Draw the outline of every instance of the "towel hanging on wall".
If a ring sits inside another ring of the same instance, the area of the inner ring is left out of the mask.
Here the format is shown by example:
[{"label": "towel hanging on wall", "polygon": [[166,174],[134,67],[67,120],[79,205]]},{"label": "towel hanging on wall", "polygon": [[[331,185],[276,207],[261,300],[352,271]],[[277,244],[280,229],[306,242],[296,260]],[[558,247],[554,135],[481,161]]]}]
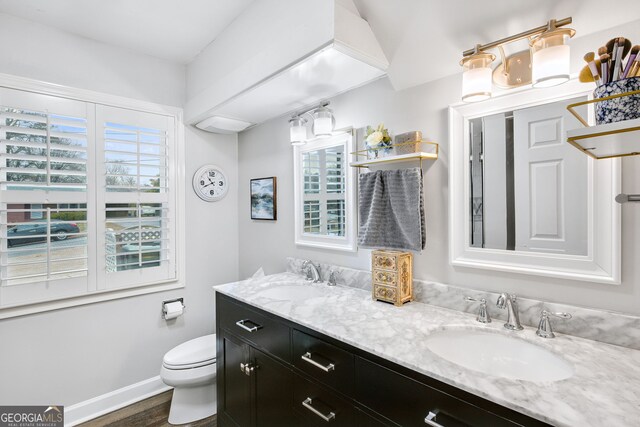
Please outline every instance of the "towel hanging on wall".
[{"label": "towel hanging on wall", "polygon": [[359,246],[364,247],[420,251],[425,248],[426,236],[422,174],[421,168],[394,170],[380,170],[359,175],[359,227],[358,240]]}]

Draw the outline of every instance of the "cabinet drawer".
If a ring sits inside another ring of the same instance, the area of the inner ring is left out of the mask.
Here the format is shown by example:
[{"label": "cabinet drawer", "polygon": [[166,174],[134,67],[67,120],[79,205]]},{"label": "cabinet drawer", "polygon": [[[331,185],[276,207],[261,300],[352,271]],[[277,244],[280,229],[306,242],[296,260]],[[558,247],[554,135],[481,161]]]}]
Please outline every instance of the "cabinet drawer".
[{"label": "cabinet drawer", "polygon": [[290,328],[284,324],[263,314],[251,309],[244,305],[232,302],[225,298],[218,295],[218,311],[220,326],[235,335],[245,339],[257,347],[285,361],[290,362]]},{"label": "cabinet drawer", "polygon": [[373,253],[373,257],[372,268],[377,269],[391,270],[393,271],[397,270],[397,256],[387,254],[380,252]]},{"label": "cabinet drawer", "polygon": [[357,414],[355,408],[352,403],[336,396],[336,392],[317,384],[309,381],[298,375],[294,375],[294,409],[301,417],[304,421],[304,426],[323,426],[329,423],[334,426],[338,426],[353,427],[356,423]]},{"label": "cabinet drawer", "polygon": [[392,271],[387,271],[375,269],[373,271],[373,280],[374,282],[386,285],[397,285],[398,281],[397,280],[397,273]]},{"label": "cabinet drawer", "polygon": [[426,426],[425,419],[431,412],[437,414],[434,421],[445,427],[512,427],[521,425],[462,400],[364,359],[356,357],[356,400],[378,413],[403,426]]},{"label": "cabinet drawer", "polygon": [[373,285],[373,294],[375,299],[390,302],[395,303],[397,299],[397,289],[394,287],[386,286],[375,283]]},{"label": "cabinet drawer", "polygon": [[351,394],[353,390],[354,378],[354,356],[349,352],[305,333],[294,329],[293,332],[293,362],[294,366],[327,385],[336,389],[345,394]]}]

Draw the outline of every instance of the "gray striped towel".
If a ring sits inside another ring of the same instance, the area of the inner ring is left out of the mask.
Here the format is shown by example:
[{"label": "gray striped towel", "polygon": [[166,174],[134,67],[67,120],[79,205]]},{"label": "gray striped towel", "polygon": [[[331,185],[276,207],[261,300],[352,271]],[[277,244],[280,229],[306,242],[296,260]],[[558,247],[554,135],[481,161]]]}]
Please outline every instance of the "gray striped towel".
[{"label": "gray striped towel", "polygon": [[426,238],[423,191],[422,172],[421,167],[408,169],[376,171],[359,175],[359,225],[358,242],[360,247],[421,251],[425,246]]}]

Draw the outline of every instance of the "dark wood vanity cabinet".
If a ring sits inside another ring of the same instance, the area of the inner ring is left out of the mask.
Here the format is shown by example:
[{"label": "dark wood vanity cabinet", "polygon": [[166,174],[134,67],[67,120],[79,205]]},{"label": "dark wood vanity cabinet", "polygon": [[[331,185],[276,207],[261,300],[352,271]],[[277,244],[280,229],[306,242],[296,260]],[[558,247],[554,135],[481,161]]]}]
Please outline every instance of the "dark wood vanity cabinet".
[{"label": "dark wood vanity cabinet", "polygon": [[[218,425],[271,427],[296,425],[295,415],[292,410],[293,374],[286,361],[278,358],[283,357],[288,360],[290,352],[288,327],[270,319],[265,322],[266,317],[231,302],[218,306],[218,313],[223,313],[218,318],[217,346]],[[286,338],[284,342],[278,338],[284,332]],[[232,323],[228,323],[228,319],[235,319]],[[273,340],[268,339],[273,335]]]},{"label": "dark wood vanity cabinet", "polygon": [[223,426],[258,426],[262,427],[315,426],[329,425],[355,427],[405,426],[480,427],[545,426],[546,424],[388,361],[224,295],[217,294],[216,302],[217,324],[217,363],[218,425]]}]

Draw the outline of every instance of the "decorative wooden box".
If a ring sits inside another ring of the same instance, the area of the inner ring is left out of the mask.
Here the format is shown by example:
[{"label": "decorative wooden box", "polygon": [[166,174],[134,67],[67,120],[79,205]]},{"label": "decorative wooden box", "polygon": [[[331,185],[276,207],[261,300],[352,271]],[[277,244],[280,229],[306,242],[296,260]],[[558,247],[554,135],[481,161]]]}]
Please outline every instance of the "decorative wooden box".
[{"label": "decorative wooden box", "polygon": [[402,306],[405,302],[413,301],[412,257],[412,253],[408,252],[385,250],[376,250],[372,252],[372,277],[373,299],[392,303],[397,306]]}]

